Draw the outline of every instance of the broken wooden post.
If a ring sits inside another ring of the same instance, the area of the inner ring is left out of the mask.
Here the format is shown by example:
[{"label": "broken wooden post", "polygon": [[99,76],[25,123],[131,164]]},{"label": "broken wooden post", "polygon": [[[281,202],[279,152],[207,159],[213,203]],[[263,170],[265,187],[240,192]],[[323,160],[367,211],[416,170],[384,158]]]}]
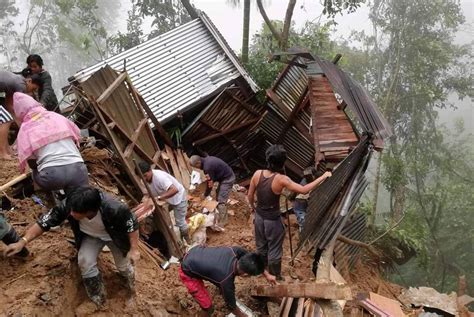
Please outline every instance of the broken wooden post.
[{"label": "broken wooden post", "polygon": [[282,298],[282,297],[305,298],[324,299],[343,300],[348,300],[352,299],[352,293],[350,287],[346,285],[333,283],[334,282],[320,283],[299,283],[291,284],[269,285],[258,285],[251,290],[251,295],[258,297],[277,297]]}]

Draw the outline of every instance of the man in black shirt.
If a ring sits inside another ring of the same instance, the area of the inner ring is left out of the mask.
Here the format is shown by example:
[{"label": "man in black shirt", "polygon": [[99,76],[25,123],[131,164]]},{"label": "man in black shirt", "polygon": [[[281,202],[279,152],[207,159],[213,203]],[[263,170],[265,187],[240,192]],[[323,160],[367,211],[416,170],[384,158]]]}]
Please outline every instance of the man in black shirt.
[{"label": "man in black shirt", "polygon": [[264,269],[265,265],[263,257],[257,253],[249,252],[239,247],[212,247],[196,246],[187,253],[182,262],[179,271],[180,278],[187,288],[188,291],[199,304],[202,309],[201,316],[210,316],[213,311],[212,301],[203,282],[205,280],[210,282],[219,287],[224,298],[228,306],[234,315],[239,316],[247,316],[236,306],[234,276],[257,275],[263,274],[270,283],[276,283],[276,278]]}]

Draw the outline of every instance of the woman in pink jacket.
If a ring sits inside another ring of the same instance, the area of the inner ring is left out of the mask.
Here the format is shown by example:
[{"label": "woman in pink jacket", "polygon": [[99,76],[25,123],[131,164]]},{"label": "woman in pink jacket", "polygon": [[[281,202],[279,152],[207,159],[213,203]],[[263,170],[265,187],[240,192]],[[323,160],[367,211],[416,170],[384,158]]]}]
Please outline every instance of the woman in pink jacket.
[{"label": "woman in pink jacket", "polygon": [[72,122],[63,116],[52,111],[48,111],[38,102],[28,95],[16,92],[13,97],[13,106],[15,114],[21,124],[17,139],[18,156],[20,169],[24,173],[27,164],[31,167],[33,179],[42,189],[50,191],[63,189],[67,193],[75,188],[88,186],[88,172],[78,148],[80,133],[79,128]]}]

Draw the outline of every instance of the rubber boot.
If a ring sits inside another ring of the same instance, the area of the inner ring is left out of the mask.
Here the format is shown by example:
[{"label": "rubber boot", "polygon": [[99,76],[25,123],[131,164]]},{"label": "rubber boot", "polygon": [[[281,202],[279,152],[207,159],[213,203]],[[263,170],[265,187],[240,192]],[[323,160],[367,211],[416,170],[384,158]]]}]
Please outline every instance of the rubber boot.
[{"label": "rubber boot", "polygon": [[217,206],[217,209],[219,213],[218,220],[218,226],[222,228],[227,224],[228,219],[227,208],[225,204],[221,203],[220,202]]},{"label": "rubber boot", "polygon": [[282,275],[281,274],[281,261],[276,261],[274,262],[269,262],[268,265],[268,269],[269,273],[275,276],[278,282],[279,281],[284,281],[284,279]]},{"label": "rubber boot", "polygon": [[181,230],[180,235],[181,233],[181,237],[185,240],[188,245],[191,245],[192,243],[192,241],[189,235],[189,230],[187,229],[183,229],[185,230]]},{"label": "rubber boot", "polygon": [[122,278],[124,281],[124,283],[128,291],[131,296],[135,294],[135,271],[132,265],[125,271],[120,271],[119,273]]},{"label": "rubber boot", "polygon": [[83,278],[84,285],[88,296],[99,308],[103,306],[106,300],[106,294],[102,279],[100,274],[96,276],[89,278]]},{"label": "rubber boot", "polygon": [[[16,231],[12,226],[9,231],[7,233],[2,239],[3,242],[7,245],[15,243],[19,241],[21,239],[20,238]],[[22,257],[27,257],[29,254],[29,252],[27,248],[25,246],[20,252],[16,254],[17,256]]]}]

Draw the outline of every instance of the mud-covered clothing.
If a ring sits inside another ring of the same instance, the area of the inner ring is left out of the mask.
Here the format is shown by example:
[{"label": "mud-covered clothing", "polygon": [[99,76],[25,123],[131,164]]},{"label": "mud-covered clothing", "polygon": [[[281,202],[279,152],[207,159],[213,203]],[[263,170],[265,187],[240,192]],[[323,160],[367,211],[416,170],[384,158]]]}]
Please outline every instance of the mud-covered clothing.
[{"label": "mud-covered clothing", "polygon": [[256,213],[260,215],[264,219],[270,220],[274,220],[279,219],[280,215],[280,195],[273,192],[272,187],[272,183],[274,179],[277,174],[276,173],[269,177],[265,177],[263,171],[261,171],[260,176],[258,183],[256,187],[256,192],[257,200]]},{"label": "mud-covered clothing", "polygon": [[48,71],[43,71],[37,75],[40,76],[42,84],[39,88],[38,91],[39,102],[44,105],[45,108],[50,111],[54,111],[58,104],[58,101],[52,86],[52,79]]},{"label": "mud-covered clothing", "polygon": [[272,263],[281,261],[283,253],[283,245],[285,233],[285,228],[282,221],[281,216],[274,220],[270,219],[266,219],[262,218],[259,214],[256,214],[254,223],[256,247],[258,253],[264,256],[267,261],[266,265]]},{"label": "mud-covered clothing", "polygon": [[[244,249],[239,247],[212,247],[196,246],[189,251],[185,256],[181,264],[181,269],[185,275],[194,279],[199,279],[208,281],[219,287],[226,302],[230,309],[236,309],[235,288],[234,280],[237,273],[237,263],[240,258],[248,252]],[[209,307],[202,307],[205,309]]]},{"label": "mud-covered clothing", "polygon": [[233,171],[230,166],[218,157],[211,156],[201,157],[201,167],[205,174],[209,175],[210,179],[214,182],[222,182],[231,179],[232,177],[235,178]]},{"label": "mud-covered clothing", "polygon": [[233,174],[232,177],[223,181],[219,182],[219,184],[216,191],[216,196],[218,203],[222,204],[226,204],[228,200],[234,184],[235,180],[235,176]]},{"label": "mud-covered clothing", "polygon": [[266,265],[269,265],[273,263],[280,262],[283,254],[283,244],[285,233],[284,226],[282,222],[279,202],[280,200],[280,195],[273,192],[272,187],[272,183],[276,175],[276,173],[269,177],[265,177],[262,170],[256,188],[257,204],[254,224],[256,245],[257,251],[267,259]]},{"label": "mud-covered clothing", "polygon": [[[129,207],[114,198],[110,195],[101,192],[101,196],[102,200],[100,208],[100,212],[105,229],[110,236],[114,244],[126,255],[130,249],[129,233],[131,233],[138,229],[138,222],[134,214],[130,211]],[[43,231],[48,231],[52,227],[61,225],[66,219],[69,221],[75,237],[75,246],[79,249],[82,241],[86,235],[80,230],[79,221],[75,220],[70,214],[71,211],[66,207],[67,199],[59,205],[50,209],[50,211],[42,215],[37,222]]]},{"label": "mud-covered clothing", "polygon": [[45,191],[54,191],[63,189],[66,194],[79,187],[85,187],[89,186],[89,182],[87,166],[82,162],[75,163],[61,166],[46,167],[40,171],[36,169],[32,169],[32,176],[34,181]]},{"label": "mud-covered clothing", "polygon": [[97,258],[104,246],[107,245],[112,253],[117,270],[123,275],[130,271],[134,271],[130,261],[112,241],[106,241],[100,238],[93,237],[88,235],[85,235],[78,253],[78,265],[81,272],[81,276],[84,278],[91,278],[99,275],[99,270],[97,266]]}]

